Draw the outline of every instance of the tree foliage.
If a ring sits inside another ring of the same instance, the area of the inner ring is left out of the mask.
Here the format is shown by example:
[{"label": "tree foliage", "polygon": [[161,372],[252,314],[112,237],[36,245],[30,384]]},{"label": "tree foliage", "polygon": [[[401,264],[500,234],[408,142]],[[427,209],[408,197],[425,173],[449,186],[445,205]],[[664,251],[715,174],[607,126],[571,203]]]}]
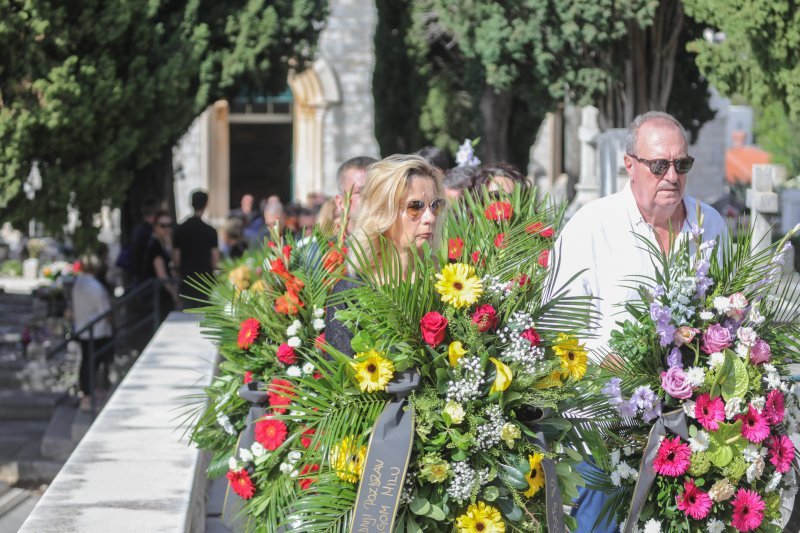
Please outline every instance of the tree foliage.
[{"label": "tree foliage", "polygon": [[[57,233],[67,218],[68,205],[78,210],[80,218],[77,234],[92,234],[92,217],[104,203],[120,205],[143,171],[166,154],[199,113],[215,99],[236,94],[243,86],[266,90],[283,89],[291,58],[300,69],[312,52],[325,12],[324,0],[239,0],[224,2],[193,0],[183,2],[124,0],[113,2],[89,0],[79,2],[0,0],[0,189],[1,219],[24,224],[32,216]],[[31,200],[22,189],[33,163],[37,161],[43,184]]]},{"label": "tree foliage", "polygon": [[[707,88],[684,44],[699,33],[699,27],[683,13],[680,3],[669,0],[633,0],[622,3],[611,0],[474,0],[456,5],[446,0],[422,0],[411,3],[413,23],[406,39],[414,52],[426,94],[418,115],[423,136],[444,148],[454,149],[466,137],[482,136],[478,154],[486,161],[505,159],[525,167],[529,147],[545,113],[556,109],[566,96],[578,105],[593,104],[600,108],[603,127],[624,127],[636,114],[652,109],[666,109],[684,119],[693,133],[713,115],[709,108]],[[382,97],[376,93],[376,104]]]},{"label": "tree foliage", "polygon": [[724,95],[741,94],[751,103],[763,108],[774,102],[780,102],[794,119],[800,118],[800,10],[795,0],[684,0],[686,11],[697,20],[719,30],[726,36],[722,42],[708,42],[699,38],[691,43],[692,49],[697,52],[697,62],[701,70]]}]

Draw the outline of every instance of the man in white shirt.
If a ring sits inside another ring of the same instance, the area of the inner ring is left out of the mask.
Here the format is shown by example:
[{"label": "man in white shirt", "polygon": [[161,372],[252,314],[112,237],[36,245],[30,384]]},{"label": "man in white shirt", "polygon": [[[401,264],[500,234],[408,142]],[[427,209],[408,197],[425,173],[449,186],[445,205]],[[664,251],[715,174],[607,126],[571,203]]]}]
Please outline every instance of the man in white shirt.
[{"label": "man in white shirt", "polygon": [[[626,138],[625,168],[631,180],[620,192],[592,202],[581,208],[565,226],[556,243],[554,254],[558,269],[555,287],[560,287],[580,272],[568,285],[569,294],[595,296],[594,304],[600,316],[599,327],[591,331],[598,336],[586,342],[598,363],[607,352],[610,335],[617,322],[629,317],[623,307],[624,303],[639,297],[634,287],[646,281],[640,276],[653,277],[655,269],[642,237],[663,251],[670,251],[670,237],[674,238],[675,245],[702,228],[704,240],[717,239],[727,234],[724,220],[712,207],[684,194],[687,176],[695,160],[689,155],[686,135],[680,123],[671,115],[660,112],[649,112],[637,117],[630,126]],[[577,508],[578,532],[616,532],[616,526],[612,524],[604,528],[595,528],[594,524],[605,498],[603,493],[582,489]]]},{"label": "man in white shirt", "polygon": [[[79,331],[95,319],[111,309],[111,303],[109,295],[104,286],[96,279],[95,274],[100,267],[99,259],[93,255],[87,255],[80,257],[81,273],[75,281],[72,290],[72,298],[73,318],[75,331]],[[81,400],[81,409],[88,410],[93,392],[90,380],[90,352],[94,353],[94,370],[96,371],[102,361],[107,364],[113,359],[114,353],[111,345],[113,333],[110,316],[98,321],[89,329],[79,334],[82,356],[79,377],[80,386],[83,396]],[[97,380],[96,378],[93,385],[96,390]]]}]

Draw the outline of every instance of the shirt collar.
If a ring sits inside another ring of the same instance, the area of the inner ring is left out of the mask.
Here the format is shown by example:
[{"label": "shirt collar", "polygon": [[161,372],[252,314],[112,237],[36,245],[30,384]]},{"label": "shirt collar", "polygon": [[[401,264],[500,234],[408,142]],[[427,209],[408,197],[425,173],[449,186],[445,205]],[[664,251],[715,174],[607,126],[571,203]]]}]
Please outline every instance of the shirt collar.
[{"label": "shirt collar", "polygon": [[[638,207],[630,186],[630,182],[627,182],[622,191],[622,197],[625,209],[627,213],[632,226],[637,227],[641,225],[647,225],[646,221],[643,217]],[[693,224],[698,224],[697,215],[697,209],[696,200],[684,194],[683,201],[686,212],[686,216],[681,232],[690,232]]]}]

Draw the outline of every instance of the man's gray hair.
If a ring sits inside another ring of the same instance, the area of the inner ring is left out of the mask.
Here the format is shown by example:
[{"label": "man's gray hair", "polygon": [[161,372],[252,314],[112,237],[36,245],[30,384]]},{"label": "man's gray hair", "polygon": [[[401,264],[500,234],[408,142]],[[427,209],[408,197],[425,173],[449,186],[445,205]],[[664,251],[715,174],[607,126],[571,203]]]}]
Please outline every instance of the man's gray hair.
[{"label": "man's gray hair", "polygon": [[372,157],[366,156],[359,156],[349,159],[341,164],[337,171],[337,186],[340,194],[345,194],[344,185],[343,183],[345,174],[352,169],[367,171],[368,167],[377,162],[378,160]]},{"label": "man's gray hair", "polygon": [[681,133],[688,147],[688,139],[685,131],[681,123],[674,117],[666,112],[656,111],[650,111],[637,116],[630,125],[626,134],[625,149],[627,154],[638,155],[636,152],[637,146],[639,129],[646,123],[653,122],[660,126],[675,126]]}]

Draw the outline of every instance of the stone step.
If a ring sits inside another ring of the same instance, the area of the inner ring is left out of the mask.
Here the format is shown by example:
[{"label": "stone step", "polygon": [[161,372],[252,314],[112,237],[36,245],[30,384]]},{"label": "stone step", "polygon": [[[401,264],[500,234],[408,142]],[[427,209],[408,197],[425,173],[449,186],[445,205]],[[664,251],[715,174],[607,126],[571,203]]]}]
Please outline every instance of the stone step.
[{"label": "stone step", "polygon": [[19,504],[28,499],[29,495],[28,491],[20,488],[12,488],[2,496],[0,496],[0,516],[4,515],[10,511]]},{"label": "stone step", "polygon": [[68,396],[66,392],[29,391],[10,389],[0,389],[0,420],[7,419],[27,420],[36,419],[50,419],[58,404],[65,400]]},{"label": "stone step", "polygon": [[21,502],[4,515],[0,515],[0,533],[13,533],[18,531],[40,499],[40,495],[34,492],[28,492],[27,498]]},{"label": "stone step", "polygon": [[41,442],[41,454],[44,458],[61,460],[65,461],[75,448],[80,439],[73,439],[73,425],[77,414],[79,410],[77,406],[64,403],[57,407],[51,418]]}]

